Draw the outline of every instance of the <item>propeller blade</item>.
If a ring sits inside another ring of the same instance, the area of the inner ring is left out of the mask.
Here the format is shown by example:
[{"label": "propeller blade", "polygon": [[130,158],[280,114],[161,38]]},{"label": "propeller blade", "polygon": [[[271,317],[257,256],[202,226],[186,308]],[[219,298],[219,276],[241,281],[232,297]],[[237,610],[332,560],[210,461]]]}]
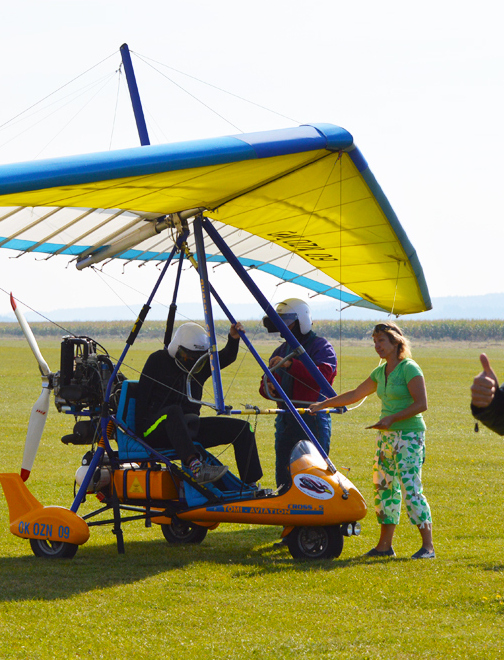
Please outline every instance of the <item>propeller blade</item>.
[{"label": "propeller blade", "polygon": [[36,340],[30,328],[21,311],[17,306],[14,298],[11,292],[10,297],[11,305],[27,341],[39,365],[40,370],[44,376],[51,376],[51,371],[41,353]]},{"label": "propeller blade", "polygon": [[38,363],[42,376],[42,392],[33,407],[31,413],[27,432],[21,470],[21,477],[24,482],[29,477],[40,442],[49,410],[50,394],[52,387],[52,373],[46,361],[44,360],[32,331],[17,304],[11,292],[10,297],[11,305],[27,341]]},{"label": "propeller blade", "polygon": [[21,477],[24,482],[29,477],[40,442],[49,410],[50,396],[50,387],[44,385],[40,395],[33,407],[31,413],[26,438],[21,470]]}]

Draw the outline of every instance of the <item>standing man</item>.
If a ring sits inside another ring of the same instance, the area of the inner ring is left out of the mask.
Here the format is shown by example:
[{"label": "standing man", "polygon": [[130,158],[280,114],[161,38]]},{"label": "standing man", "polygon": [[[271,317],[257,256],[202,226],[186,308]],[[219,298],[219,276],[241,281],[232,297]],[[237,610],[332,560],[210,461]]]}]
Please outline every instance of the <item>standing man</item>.
[{"label": "standing man", "polygon": [[[325,338],[317,336],[312,329],[312,321],[310,309],[306,302],[292,297],[278,304],[275,310],[294,335],[331,386],[337,373],[337,359],[333,347]],[[278,383],[294,403],[299,402],[300,407],[307,407],[311,403],[325,399],[320,394],[320,387],[300,360],[295,357],[286,361],[274,374]],[[276,415],[275,426],[276,475],[277,486],[289,483],[290,478],[289,467],[290,454],[297,442],[306,438],[305,433],[290,411]],[[329,455],[331,430],[331,416],[324,412],[313,415],[304,415],[303,419],[327,454]],[[269,361],[269,368],[275,367],[281,360],[292,352],[293,348],[285,341],[273,353]],[[260,394],[266,398],[279,398],[273,384],[268,381],[266,390],[263,379],[260,388]],[[263,324],[269,332],[279,332],[268,317],[264,317]],[[285,403],[278,401],[277,406],[286,410]]]}]

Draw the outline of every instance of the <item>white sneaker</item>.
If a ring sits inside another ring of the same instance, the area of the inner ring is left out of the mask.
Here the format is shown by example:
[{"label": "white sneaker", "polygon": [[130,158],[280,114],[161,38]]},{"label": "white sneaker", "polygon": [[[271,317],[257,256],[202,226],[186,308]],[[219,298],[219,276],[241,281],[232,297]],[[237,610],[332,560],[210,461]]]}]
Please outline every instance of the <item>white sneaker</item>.
[{"label": "white sneaker", "polygon": [[219,480],[226,474],[228,470],[228,466],[216,465],[210,465],[206,463],[202,463],[199,470],[195,471],[194,476],[197,483],[203,485],[207,483],[211,483]]}]

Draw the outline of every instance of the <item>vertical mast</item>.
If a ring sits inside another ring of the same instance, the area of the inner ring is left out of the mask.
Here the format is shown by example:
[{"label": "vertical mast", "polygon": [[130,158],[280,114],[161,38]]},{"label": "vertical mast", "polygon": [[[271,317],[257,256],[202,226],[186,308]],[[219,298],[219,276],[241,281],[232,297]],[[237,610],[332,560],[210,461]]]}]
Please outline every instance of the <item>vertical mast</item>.
[{"label": "vertical mast", "polygon": [[123,63],[133,109],[141,144],[143,146],[150,145],[150,142],[144,115],[133,67],[128,45],[125,43],[120,48]]}]

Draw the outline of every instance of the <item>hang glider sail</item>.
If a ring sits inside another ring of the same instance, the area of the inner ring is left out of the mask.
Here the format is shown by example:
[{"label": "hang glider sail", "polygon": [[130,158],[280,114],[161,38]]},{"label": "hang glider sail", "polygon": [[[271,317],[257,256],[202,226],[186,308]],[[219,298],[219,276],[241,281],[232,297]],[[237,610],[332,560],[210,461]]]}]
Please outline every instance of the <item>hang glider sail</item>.
[{"label": "hang glider sail", "polygon": [[[390,205],[348,131],[330,124],[314,124],[288,129],[63,158],[0,166],[0,215],[0,247],[20,252],[18,256],[32,252],[48,256],[66,255],[74,259],[78,269],[114,258],[130,262],[165,261],[178,231],[201,212],[209,219],[246,268],[267,272],[283,280],[301,285],[316,293],[341,300],[344,305],[355,305],[402,314],[421,312],[431,308],[428,290],[417,255]],[[204,245],[208,260],[216,265],[226,260],[213,245]]]}]

